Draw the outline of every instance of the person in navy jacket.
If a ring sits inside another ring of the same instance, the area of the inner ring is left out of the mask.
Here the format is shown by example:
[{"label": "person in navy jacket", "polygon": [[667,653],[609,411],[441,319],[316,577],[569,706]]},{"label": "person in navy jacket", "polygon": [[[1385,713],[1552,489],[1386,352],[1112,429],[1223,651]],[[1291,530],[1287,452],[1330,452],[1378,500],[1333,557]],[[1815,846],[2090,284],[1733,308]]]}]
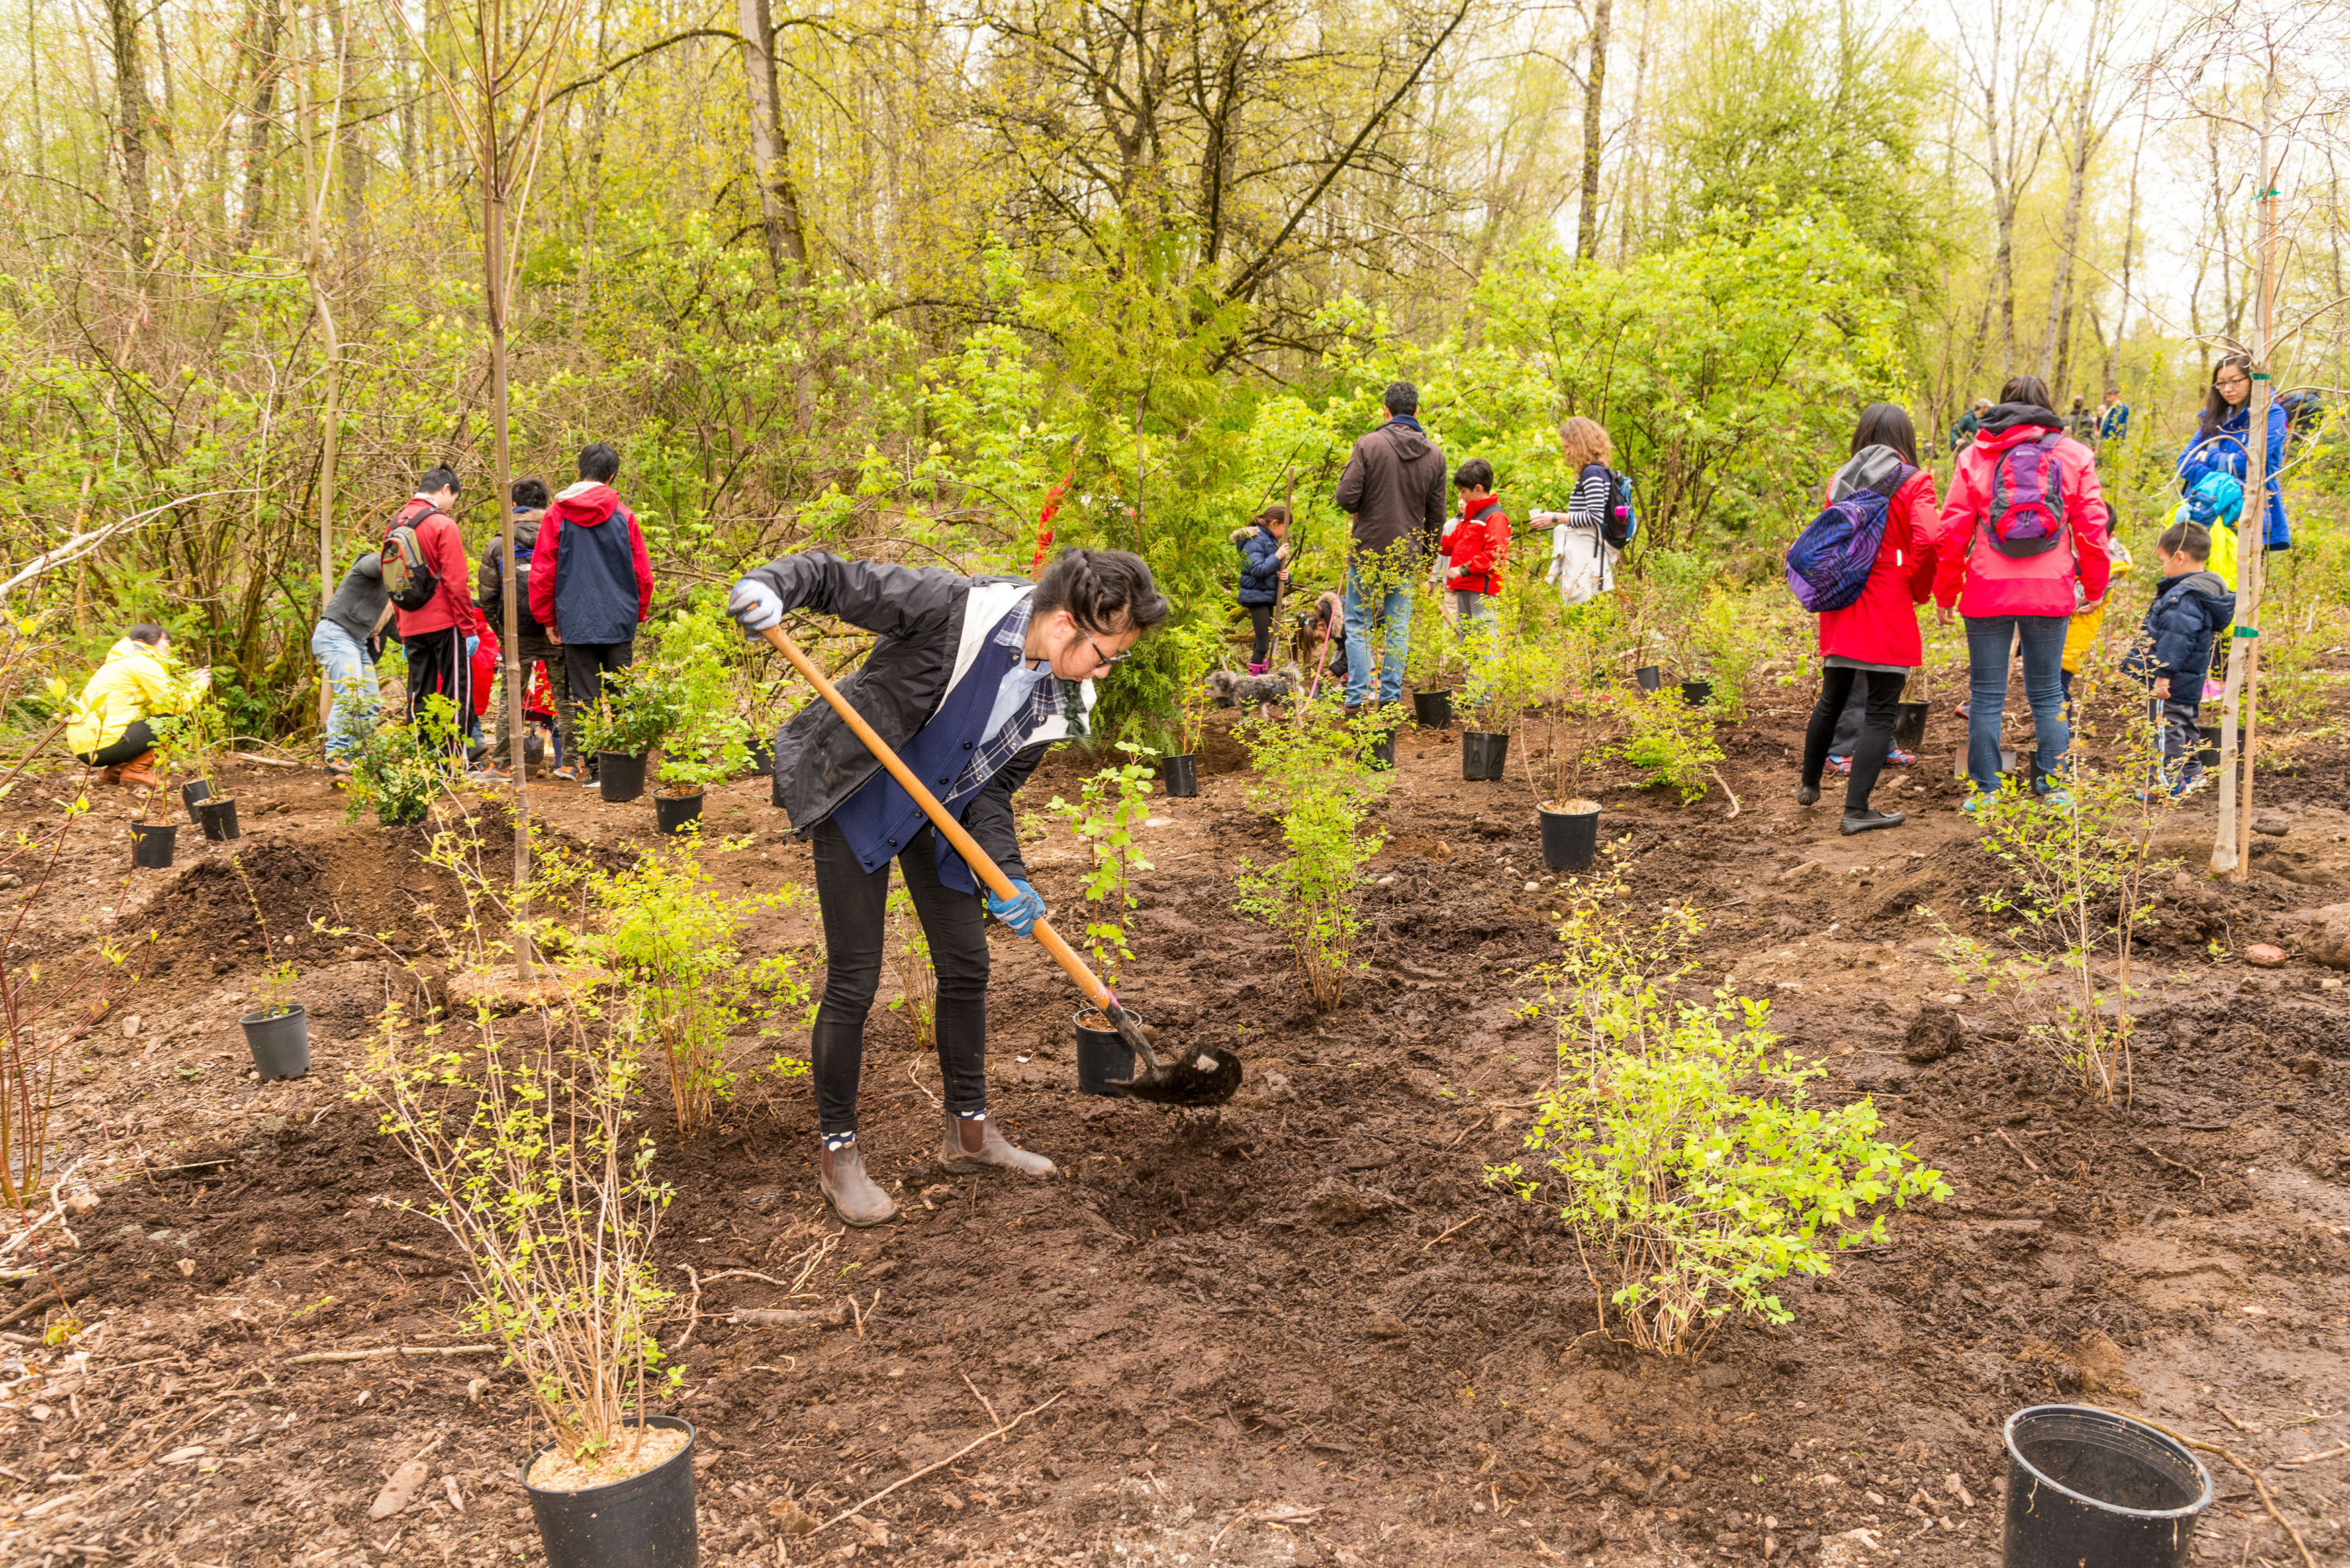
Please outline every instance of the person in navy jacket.
[{"label": "person in navy jacket", "polygon": [[582,450],[577,464],[580,481],[559,493],[540,521],[529,579],[529,609],[550,640],[564,647],[568,701],[558,697],[564,753],[569,761],[556,775],[591,784],[595,778],[592,755],[584,755],[577,744],[577,715],[582,705],[592,709],[602,701],[605,674],[631,664],[636,629],[650,614],[654,580],[641,530],[611,485],[619,469],[619,456],[612,446],[598,441]]},{"label": "person in navy jacket", "polygon": [[[1013,882],[1013,899],[986,895],[984,909],[1024,937],[1047,911],[1027,877],[1010,800],[1054,742],[1085,733],[1095,682],[1170,613],[1145,562],[1128,552],[1066,548],[1035,581],[848,560],[820,550],[787,556],[751,572],[736,585],[727,608],[750,636],[775,626],[794,608],[830,615],[877,635],[865,662],[838,691]],[[804,706],[776,738],[771,795],[811,845],[826,943],[827,980],[812,1033],[812,1067],[818,1115],[820,1189],[846,1224],[867,1227],[890,1220],[898,1207],[865,1170],[857,1141],[863,1027],[879,986],[891,862],[903,876],[937,972],[936,1030],[945,1114],[940,1160],[951,1172],[992,1168],[1050,1176],[1051,1160],[1012,1145],[988,1116],[984,1064],[989,962],[979,885],[970,867],[939,838],[924,812],[823,699]]]}]

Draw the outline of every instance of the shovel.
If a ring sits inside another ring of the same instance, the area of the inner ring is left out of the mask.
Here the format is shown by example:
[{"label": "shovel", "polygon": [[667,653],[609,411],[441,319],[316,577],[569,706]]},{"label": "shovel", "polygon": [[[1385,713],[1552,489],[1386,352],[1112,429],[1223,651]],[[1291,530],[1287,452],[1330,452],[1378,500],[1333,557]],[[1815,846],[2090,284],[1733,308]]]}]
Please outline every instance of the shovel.
[{"label": "shovel", "polygon": [[[1033,934],[1113,1026],[1137,1059],[1130,1079],[1112,1082],[1130,1097],[1177,1105],[1218,1105],[1231,1098],[1243,1079],[1242,1063],[1229,1052],[1197,1050],[1162,1060],[1148,1034],[1120,1005],[1113,993],[1045,919],[1035,921]],[[1006,900],[1017,895],[1009,878],[778,626],[765,629],[764,637],[785,656],[923,811],[936,829],[988,888]]]}]

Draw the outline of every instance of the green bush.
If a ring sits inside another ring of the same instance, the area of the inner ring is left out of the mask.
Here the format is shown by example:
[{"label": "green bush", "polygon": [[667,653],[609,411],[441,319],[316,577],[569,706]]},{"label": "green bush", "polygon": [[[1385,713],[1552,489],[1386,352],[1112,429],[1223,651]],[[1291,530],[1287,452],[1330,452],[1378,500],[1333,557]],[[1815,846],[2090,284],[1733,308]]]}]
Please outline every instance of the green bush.
[{"label": "green bush", "polygon": [[1619,749],[1623,759],[1646,772],[1648,783],[1672,787],[1685,805],[1706,794],[1709,769],[1723,758],[1707,711],[1687,703],[1677,688],[1669,685],[1655,693],[1635,694],[1627,704],[1630,732]]},{"label": "green bush", "polygon": [[1236,871],[1240,912],[1274,929],[1286,942],[1315,1010],[1328,1012],[1338,1005],[1359,929],[1358,888],[1367,862],[1385,839],[1365,823],[1370,810],[1383,794],[1387,774],[1366,767],[1367,748],[1383,722],[1368,711],[1350,724],[1339,720],[1336,697],[1300,704],[1295,720],[1255,721],[1243,727],[1257,781],[1249,796],[1253,808],[1278,815],[1286,855],[1263,867],[1243,857]]},{"label": "green bush", "polygon": [[1157,754],[1149,748],[1118,742],[1128,760],[1081,780],[1079,802],[1073,804],[1055,794],[1046,808],[1066,820],[1089,859],[1084,888],[1087,907],[1083,938],[1097,975],[1115,992],[1123,963],[1133,957],[1125,932],[1132,874],[1151,867],[1142,855],[1137,831],[1149,815],[1154,770],[1149,760]]}]

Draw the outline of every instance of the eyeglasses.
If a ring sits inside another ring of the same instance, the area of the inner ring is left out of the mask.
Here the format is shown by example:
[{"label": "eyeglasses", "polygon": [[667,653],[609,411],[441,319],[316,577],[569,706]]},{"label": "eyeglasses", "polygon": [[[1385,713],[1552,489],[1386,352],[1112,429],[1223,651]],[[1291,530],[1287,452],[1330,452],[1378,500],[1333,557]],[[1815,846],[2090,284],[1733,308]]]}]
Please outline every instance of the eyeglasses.
[{"label": "eyeglasses", "polygon": [[1087,641],[1094,654],[1097,668],[1107,669],[1123,662],[1130,656],[1130,651],[1114,656],[1105,653],[1097,640],[1088,636]]},{"label": "eyeglasses", "polygon": [[2221,387],[2241,386],[2249,386],[2249,378],[2241,372],[2232,374],[2224,374],[2215,379],[2215,385]]}]

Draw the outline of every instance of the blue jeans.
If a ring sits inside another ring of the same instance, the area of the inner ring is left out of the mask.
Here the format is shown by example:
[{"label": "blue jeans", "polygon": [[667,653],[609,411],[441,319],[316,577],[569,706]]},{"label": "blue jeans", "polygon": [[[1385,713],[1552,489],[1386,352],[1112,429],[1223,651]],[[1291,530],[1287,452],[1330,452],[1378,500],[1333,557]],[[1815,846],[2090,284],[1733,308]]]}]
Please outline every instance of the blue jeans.
[{"label": "blue jeans", "polygon": [[1345,590],[1344,615],[1347,664],[1347,704],[1361,706],[1369,696],[1370,634],[1374,618],[1385,621],[1385,655],[1380,667],[1378,701],[1388,703],[1400,702],[1403,670],[1408,650],[1411,607],[1409,590],[1401,584],[1388,588],[1376,599],[1365,588],[1350,561]]},{"label": "blue jeans", "polygon": [[344,757],[356,749],[380,703],[376,670],[364,643],[338,623],[322,619],[314,630],[309,648],[320,662],[331,698],[324,753],[330,759]]},{"label": "blue jeans", "polygon": [[2059,773],[2070,745],[2061,672],[2062,651],[2069,622],[2067,616],[2007,616],[1965,618],[1970,665],[1968,773],[1976,789],[1991,794],[1999,789],[2000,737],[2009,680],[2011,646],[2020,630],[2026,696],[2033,716],[2038,773],[2050,777],[2049,788],[2063,787],[2053,776]]}]

